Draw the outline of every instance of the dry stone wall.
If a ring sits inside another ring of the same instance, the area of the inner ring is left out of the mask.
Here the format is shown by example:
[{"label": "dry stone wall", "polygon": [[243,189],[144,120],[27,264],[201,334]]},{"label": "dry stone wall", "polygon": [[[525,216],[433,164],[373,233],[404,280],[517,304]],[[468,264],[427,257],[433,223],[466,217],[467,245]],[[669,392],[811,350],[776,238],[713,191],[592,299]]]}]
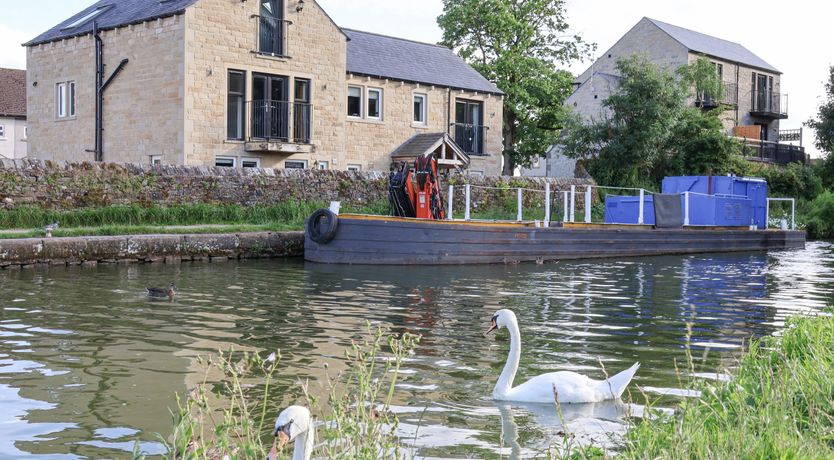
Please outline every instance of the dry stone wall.
[{"label": "dry stone wall", "polygon": [[[103,163],[68,163],[33,160],[1,160],[0,165],[0,208],[11,209],[23,206],[37,206],[49,209],[61,210],[119,205],[167,206],[194,203],[253,205],[266,205],[289,201],[341,201],[347,204],[360,205],[387,200],[388,173],[367,171],[303,170],[254,169],[246,170],[212,167]],[[512,188],[520,187],[543,190],[546,182],[550,182],[552,190],[568,190],[572,184],[578,186],[578,201],[589,181],[583,179],[535,178],[454,175],[442,183],[461,185],[455,195],[455,208],[462,211],[464,197],[462,184],[469,183],[475,186],[472,190],[473,205],[482,208],[506,206]],[[525,193],[525,205],[532,205],[543,200],[543,194]]]}]

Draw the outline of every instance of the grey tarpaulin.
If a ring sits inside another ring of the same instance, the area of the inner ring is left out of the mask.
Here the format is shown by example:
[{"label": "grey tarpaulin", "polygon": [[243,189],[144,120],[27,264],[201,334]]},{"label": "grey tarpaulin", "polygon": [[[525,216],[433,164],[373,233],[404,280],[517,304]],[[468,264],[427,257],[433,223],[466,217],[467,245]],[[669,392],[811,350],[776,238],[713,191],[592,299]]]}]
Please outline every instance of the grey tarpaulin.
[{"label": "grey tarpaulin", "polygon": [[681,195],[677,194],[655,194],[653,199],[655,215],[655,226],[659,228],[679,228],[683,226],[683,217],[682,212]]}]

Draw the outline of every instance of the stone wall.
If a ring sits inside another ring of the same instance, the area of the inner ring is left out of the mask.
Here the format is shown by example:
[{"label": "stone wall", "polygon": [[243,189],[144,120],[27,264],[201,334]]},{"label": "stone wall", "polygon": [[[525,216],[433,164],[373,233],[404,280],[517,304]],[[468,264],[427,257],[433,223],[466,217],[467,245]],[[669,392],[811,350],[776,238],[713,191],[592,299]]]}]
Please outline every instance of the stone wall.
[{"label": "stone wall", "polygon": [[7,269],[54,265],[58,266],[75,265],[94,266],[98,264],[133,263],[180,263],[186,261],[218,262],[237,259],[303,256],[304,239],[303,232],[286,232],[280,233],[260,232],[258,233],[190,235],[149,235],[59,238],[40,238],[0,240],[0,268]]},{"label": "stone wall", "polygon": [[[196,203],[264,205],[287,201],[326,201],[339,200],[349,204],[359,205],[387,200],[388,172],[359,171],[309,170],[240,169],[184,166],[100,163],[69,163],[29,160],[2,160],[0,164],[0,206],[9,209],[27,205],[59,210],[116,205],[171,205]],[[497,190],[472,189],[473,206],[484,208],[504,206],[512,193],[509,189],[519,187],[542,190],[546,181],[550,182],[553,190],[567,190],[571,185],[586,186],[591,182],[579,179],[541,178],[520,178],[493,176],[465,176],[455,175],[444,181],[444,200],[447,195],[446,185],[468,183],[481,187],[490,187]],[[543,194],[525,193],[525,200],[531,205],[543,201]],[[463,209],[463,187],[458,187],[455,198],[457,211]]]}]

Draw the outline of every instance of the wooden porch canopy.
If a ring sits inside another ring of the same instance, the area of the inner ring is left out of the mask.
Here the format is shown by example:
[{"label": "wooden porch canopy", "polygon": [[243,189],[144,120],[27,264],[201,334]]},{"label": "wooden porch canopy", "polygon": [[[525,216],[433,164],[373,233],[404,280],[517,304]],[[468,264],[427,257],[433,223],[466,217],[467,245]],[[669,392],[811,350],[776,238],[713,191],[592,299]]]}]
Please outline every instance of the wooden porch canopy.
[{"label": "wooden porch canopy", "polygon": [[405,161],[412,162],[418,157],[422,156],[427,157],[432,155],[437,159],[438,169],[450,169],[465,170],[469,168],[470,158],[455,142],[447,133],[428,133],[415,135],[406,141],[393,152],[390,155],[393,162]]}]

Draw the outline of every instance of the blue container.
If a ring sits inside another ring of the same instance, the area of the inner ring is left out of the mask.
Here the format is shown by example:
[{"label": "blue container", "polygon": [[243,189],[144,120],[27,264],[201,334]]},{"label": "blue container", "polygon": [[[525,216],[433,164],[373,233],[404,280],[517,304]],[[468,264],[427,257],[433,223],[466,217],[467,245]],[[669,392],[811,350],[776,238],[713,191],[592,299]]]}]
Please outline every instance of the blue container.
[{"label": "blue container", "polygon": [[743,178],[731,176],[677,176],[664,178],[662,185],[663,193],[679,193],[690,192],[690,225],[748,226],[752,223],[761,228],[766,228],[767,184],[765,180],[757,178]]},{"label": "blue container", "polygon": [[[608,224],[638,224],[639,212],[639,196],[625,196],[607,195],[605,198],[605,207],[604,222]],[[654,225],[655,221],[654,206],[653,196],[647,193],[644,198],[644,224],[650,225]]]}]

